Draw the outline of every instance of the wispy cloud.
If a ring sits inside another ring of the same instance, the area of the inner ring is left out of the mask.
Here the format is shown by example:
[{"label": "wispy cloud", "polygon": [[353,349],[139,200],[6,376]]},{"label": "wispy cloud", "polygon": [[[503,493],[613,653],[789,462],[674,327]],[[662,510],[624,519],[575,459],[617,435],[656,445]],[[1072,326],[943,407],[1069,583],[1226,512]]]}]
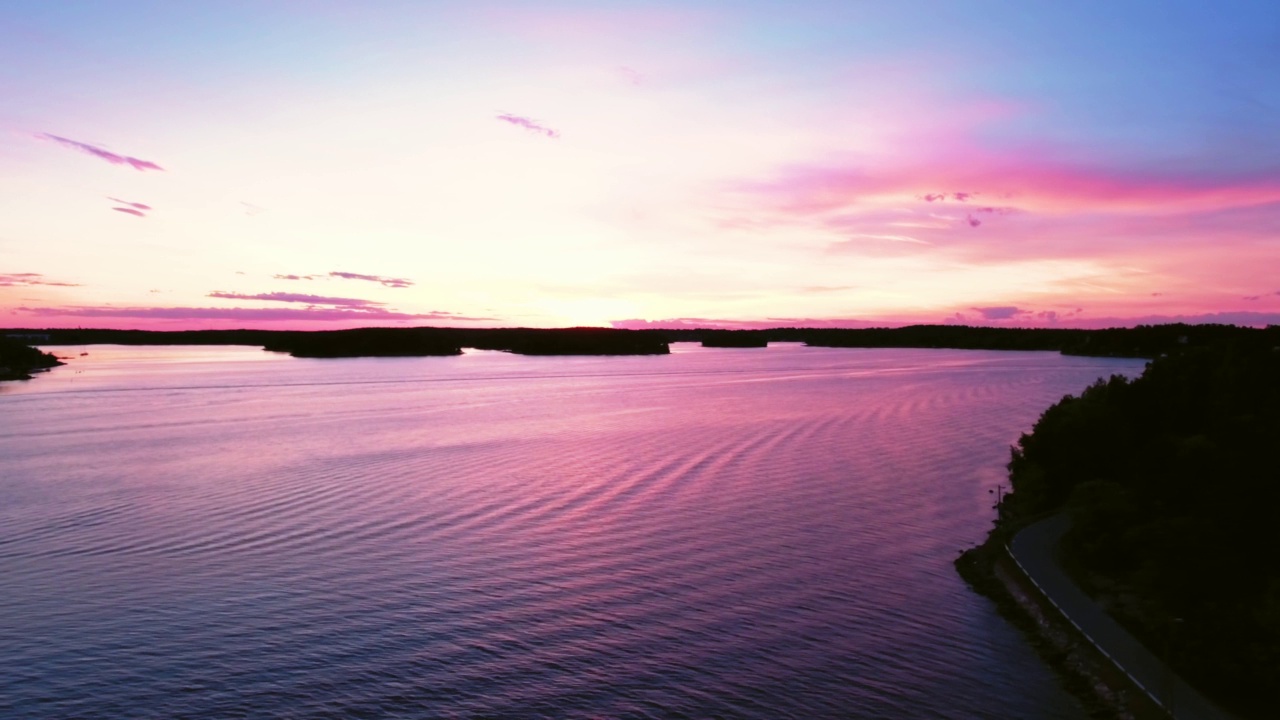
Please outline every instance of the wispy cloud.
[{"label": "wispy cloud", "polygon": [[339,271],[334,271],[329,273],[329,277],[335,277],[345,279],[366,281],[379,283],[387,287],[398,288],[406,288],[414,285],[413,281],[406,279]]},{"label": "wispy cloud", "polygon": [[307,294],[279,292],[252,294],[247,294],[219,291],[208,293],[207,297],[223,299],[240,300],[251,300],[345,307],[358,308],[372,308],[386,305],[384,303],[355,298],[323,296]]},{"label": "wispy cloud", "polygon": [[433,321],[484,322],[495,321],[495,318],[467,316],[443,311],[434,311],[426,313],[405,313],[379,308],[255,308],[91,306],[30,307],[22,306],[17,311],[39,317],[62,317],[163,320],[222,320],[238,322],[276,322],[299,321],[354,322],[363,324],[385,321]]},{"label": "wispy cloud", "polygon": [[617,74],[626,82],[632,85],[642,85],[645,80],[645,76],[641,73],[634,69],[626,66],[619,66],[616,70]]},{"label": "wispy cloud", "polygon": [[808,294],[819,294],[841,292],[857,289],[857,286],[846,285],[838,286],[828,286],[817,285],[813,286],[807,286],[800,288],[800,292]]},{"label": "wispy cloud", "polygon": [[146,217],[146,215],[143,211],[127,207],[115,207],[111,209],[118,212],[125,213],[139,217]]},{"label": "wispy cloud", "polygon": [[979,217],[980,215],[999,216],[1009,215],[1017,212],[1017,208],[988,206],[984,207],[975,208],[965,216],[965,221],[970,227],[977,228],[983,224],[983,220]]},{"label": "wispy cloud", "polygon": [[37,139],[54,141],[65,146],[94,156],[113,164],[130,166],[140,171],[149,170],[164,171],[157,163],[129,156],[117,154],[93,145],[46,133],[35,134]]},{"label": "wispy cloud", "polygon": [[856,233],[849,236],[854,239],[862,239],[879,240],[891,242],[919,244],[923,245],[927,245],[932,243],[911,236],[896,234],[878,234]]},{"label": "wispy cloud", "polygon": [[495,116],[498,120],[518,126],[552,139],[556,139],[560,137],[559,131],[550,128],[532,119],[514,114],[505,113]]},{"label": "wispy cloud", "polygon": [[853,233],[846,235],[846,239],[832,242],[827,245],[825,251],[831,254],[844,254],[848,253],[863,254],[896,255],[917,252],[923,247],[932,246],[930,242],[911,236],[899,234]]},{"label": "wispy cloud", "polygon": [[[974,308],[979,315],[957,313],[942,320],[949,324],[977,324],[998,322],[1001,326],[1013,325],[1034,327],[1049,324],[1059,327],[1095,329],[1176,323],[1197,324],[1230,324],[1249,327],[1264,327],[1268,325],[1280,325],[1280,312],[1231,311],[1211,313],[1175,315],[1149,315],[1134,317],[1085,317],[1081,308],[1064,311],[1035,311],[1014,307]],[[861,318],[771,318],[750,321],[687,317],[656,320],[634,319],[611,321],[611,327],[626,329],[687,329],[694,328],[727,329],[814,328],[843,328],[854,329],[876,327],[880,328],[937,323],[938,319],[918,315],[868,320]],[[1008,317],[987,318],[983,310],[994,311],[997,316],[1013,311]]]},{"label": "wispy cloud", "polygon": [[966,202],[980,193],[972,192],[954,192],[952,193],[929,193],[919,196],[919,198],[929,203],[946,201],[948,198],[962,203]]},{"label": "wispy cloud", "polygon": [[[999,323],[1005,325],[1036,327],[1048,324],[1057,327],[1089,329],[1096,329],[1179,323],[1192,324],[1226,324],[1247,327],[1262,327],[1280,324],[1280,312],[1228,311],[1208,313],[1162,315],[1148,315],[1124,317],[1087,317],[1079,307],[1069,311],[1040,311],[1020,310],[1016,317],[983,319],[990,321],[1014,321]],[[962,313],[957,313],[945,320],[952,323],[974,324],[974,320]]]},{"label": "wispy cloud", "polygon": [[6,274],[0,273],[0,287],[50,286],[65,287],[80,287],[78,283],[57,282],[48,280],[40,273],[10,273]]},{"label": "wispy cloud", "polygon": [[611,326],[618,329],[706,329],[755,330],[775,328],[862,328],[898,326],[906,323],[896,322],[874,321],[852,318],[766,318],[762,320],[733,320],[691,317],[682,317],[657,320],[631,319],[610,321]]},{"label": "wispy cloud", "polygon": [[273,276],[273,278],[279,280],[299,281],[300,280],[313,280],[325,277],[324,275],[307,275],[285,274],[277,274]]},{"label": "wispy cloud", "polygon": [[1016,316],[1030,313],[1032,311],[1019,308],[1015,306],[995,306],[991,307],[975,307],[970,309],[977,312],[986,320],[1002,320],[1014,318]]},{"label": "wispy cloud", "polygon": [[113,202],[140,210],[146,211],[154,209],[150,206],[142,203],[128,201],[108,196],[107,199]]},{"label": "wispy cloud", "polygon": [[[1256,206],[1280,202],[1280,180],[1268,175],[1226,177],[1188,173],[1175,174],[1102,167],[1083,167],[1046,160],[978,155],[968,159],[947,161],[925,166],[894,166],[872,169],[863,167],[793,166],[783,169],[771,180],[737,184],[737,190],[745,193],[753,205],[789,215],[809,215],[858,207],[870,203],[890,203],[901,206],[907,197],[934,204],[946,201],[968,202],[978,197],[999,198],[1004,210],[1058,214],[1096,212],[1174,215]],[[952,192],[933,192],[939,180],[974,189]]]}]

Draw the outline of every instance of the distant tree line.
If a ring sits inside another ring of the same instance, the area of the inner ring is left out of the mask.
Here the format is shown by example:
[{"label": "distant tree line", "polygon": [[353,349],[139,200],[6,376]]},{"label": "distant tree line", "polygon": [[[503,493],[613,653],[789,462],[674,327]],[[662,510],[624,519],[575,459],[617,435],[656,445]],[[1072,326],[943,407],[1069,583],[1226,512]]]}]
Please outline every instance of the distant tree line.
[{"label": "distant tree line", "polygon": [[672,342],[700,342],[708,346],[733,347],[757,347],[772,342],[800,342],[812,346],[862,348],[934,348],[1033,351],[1056,351],[1071,355],[1152,358],[1189,347],[1203,346],[1259,335],[1265,331],[1228,325],[1190,325],[1177,323],[1173,324],[1095,330],[1047,328],[1013,328],[955,325],[918,325],[895,328],[842,329],[812,328],[777,328],[757,330],[685,329],[660,331]]},{"label": "distant tree line", "polygon": [[1063,563],[1085,588],[1108,603],[1110,611],[1159,655],[1167,655],[1180,673],[1225,703],[1259,717],[1280,717],[1280,454],[1280,328],[1273,327],[1213,344],[1186,348],[1151,362],[1142,376],[1132,382],[1119,375],[1096,382],[1078,397],[1067,396],[1047,410],[1012,451],[1010,467],[1013,492],[1005,501],[1001,514],[1023,518],[1066,508],[1074,521],[1062,544]]},{"label": "distant tree line", "polygon": [[1059,352],[1077,355],[1152,358],[1186,349],[1260,337],[1268,331],[1225,325],[1170,324],[1101,330],[991,327],[954,325],[920,325],[897,328],[841,329],[813,328],[777,328],[757,330],[691,329],[663,330],[629,330],[596,328],[531,329],[527,328],[372,328],[317,332],[254,330],[153,331],[81,329],[69,330],[16,330],[7,332],[37,332],[48,336],[47,345],[72,345],[108,343],[130,345],[248,345],[313,357],[339,357],[357,355],[427,355],[454,354],[464,347],[537,355],[576,354],[666,354],[670,342],[699,342],[710,347],[763,347],[772,342],[798,342],[821,347],[878,348],[936,348]]},{"label": "distant tree line", "polygon": [[463,328],[362,328],[349,330],[325,331],[215,330],[171,331],[114,330],[108,329],[40,330],[43,345],[115,344],[128,345],[238,345],[259,346],[271,351],[286,352],[299,357],[408,356],[457,355],[465,347],[506,351],[525,355],[612,355],[667,354],[669,350],[667,337],[655,331],[636,331],[600,328],[531,329],[523,328],[472,329]]}]

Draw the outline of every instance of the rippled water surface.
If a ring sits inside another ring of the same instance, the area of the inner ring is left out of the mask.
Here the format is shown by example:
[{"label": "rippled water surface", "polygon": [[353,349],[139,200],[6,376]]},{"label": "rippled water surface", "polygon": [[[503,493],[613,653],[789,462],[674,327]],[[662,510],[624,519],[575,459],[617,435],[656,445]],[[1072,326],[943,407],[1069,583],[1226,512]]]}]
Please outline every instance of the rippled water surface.
[{"label": "rippled water surface", "polygon": [[968,590],[950,565],[958,550],[980,540],[992,519],[990,488],[1002,480],[1009,445],[1051,403],[1102,375],[1140,372],[1141,363],[1032,353],[821,349],[787,345],[742,351],[675,345],[670,357],[534,358],[479,351],[455,358],[299,360],[247,348],[86,348],[90,354],[33,381],[0,388],[0,718],[398,717],[403,718],[1084,718],[1084,712],[987,601]]}]

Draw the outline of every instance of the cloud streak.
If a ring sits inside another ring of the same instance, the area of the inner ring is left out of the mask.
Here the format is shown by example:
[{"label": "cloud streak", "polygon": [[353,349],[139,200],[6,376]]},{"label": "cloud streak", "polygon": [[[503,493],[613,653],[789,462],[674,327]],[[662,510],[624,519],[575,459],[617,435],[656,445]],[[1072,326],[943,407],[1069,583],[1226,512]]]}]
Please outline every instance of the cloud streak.
[{"label": "cloud streak", "polygon": [[39,317],[62,317],[160,320],[219,320],[241,322],[278,322],[301,321],[356,322],[365,324],[377,321],[440,321],[473,322],[495,321],[495,318],[467,316],[443,311],[433,311],[426,313],[405,313],[378,308],[252,308],[100,306],[23,307],[16,311]]},{"label": "cloud streak", "polygon": [[148,211],[154,209],[150,206],[142,203],[132,202],[108,196],[107,199],[118,204],[144,211]]},{"label": "cloud streak", "polygon": [[870,321],[853,318],[768,318],[761,320],[739,320],[690,317],[681,317],[657,320],[629,319],[610,321],[610,326],[617,329],[643,330],[648,329],[700,329],[759,330],[778,328],[852,328],[861,329],[875,327],[891,327],[907,324],[900,322]]},{"label": "cloud streak", "polygon": [[1001,320],[1010,319],[1020,315],[1029,313],[1031,311],[1012,306],[994,306],[992,307],[975,307],[971,309],[978,313],[986,320]]},{"label": "cloud streak", "polygon": [[496,116],[497,120],[511,124],[523,128],[551,139],[558,139],[560,135],[559,131],[550,128],[532,119],[514,114],[504,113]]},{"label": "cloud streak", "polygon": [[274,302],[296,303],[312,305],[322,305],[355,308],[366,308],[370,309],[385,305],[384,303],[355,298],[323,296],[309,294],[278,292],[251,294],[245,294],[230,292],[217,291],[207,294],[211,298],[238,300],[252,300]]},{"label": "cloud streak", "polygon": [[[396,278],[364,274],[342,271],[331,271],[328,276],[345,279],[375,282],[387,287],[398,288],[412,287],[415,283],[409,279]],[[301,276],[308,278],[311,276]]]},{"label": "cloud streak", "polygon": [[616,71],[620,78],[629,84],[637,86],[642,85],[645,81],[645,76],[638,71],[630,67],[624,66],[619,66]]},{"label": "cloud streak", "polygon": [[125,213],[139,217],[146,217],[145,213],[139,210],[133,208],[123,207],[113,207],[112,210],[123,213]]},{"label": "cloud streak", "polygon": [[[1229,324],[1247,327],[1264,327],[1268,325],[1280,325],[1280,312],[1230,311],[1192,314],[1148,315],[1129,317],[1083,317],[1079,308],[1064,312],[1052,311],[1036,311],[1010,306],[971,308],[981,315],[981,320],[959,313],[943,319],[942,324],[987,325],[1001,327],[1042,327],[1048,325],[1061,328],[1098,329],[1177,323],[1196,324]],[[888,328],[924,324],[940,324],[936,318],[915,315],[873,320],[858,318],[768,318],[764,320],[733,320],[693,317],[683,317],[658,320],[632,319],[610,321],[612,327],[622,329],[750,329],[761,330],[779,328],[839,328],[843,329]]]},{"label": "cloud streak", "polygon": [[47,133],[41,133],[34,136],[38,139],[52,141],[67,147],[99,158],[113,164],[130,166],[139,171],[152,170],[162,171],[165,169],[153,162],[129,156],[117,154],[96,146]]},{"label": "cloud streak", "polygon": [[955,192],[953,193],[930,193],[919,196],[923,201],[931,203],[936,202],[944,202],[949,198],[962,203],[968,202],[973,197],[980,193],[972,192]]},{"label": "cloud streak", "polygon": [[[737,189],[774,211],[792,215],[809,215],[875,204],[909,205],[913,200],[933,204],[951,201],[966,203],[978,196],[1000,198],[1003,207],[983,208],[977,211],[1005,214],[1014,210],[1054,214],[1092,212],[1176,215],[1280,203],[1280,180],[1272,176],[1221,177],[1210,175],[1141,172],[1101,167],[1082,167],[1015,157],[976,157],[944,160],[929,165],[870,168],[807,166],[789,168],[767,181],[740,184]],[[939,193],[926,189],[941,182],[975,189],[961,192]]]},{"label": "cloud streak", "polygon": [[80,287],[81,285],[77,283],[70,283],[45,280],[43,275],[39,273],[12,273],[4,274],[0,273],[0,287],[56,286],[57,287]]}]

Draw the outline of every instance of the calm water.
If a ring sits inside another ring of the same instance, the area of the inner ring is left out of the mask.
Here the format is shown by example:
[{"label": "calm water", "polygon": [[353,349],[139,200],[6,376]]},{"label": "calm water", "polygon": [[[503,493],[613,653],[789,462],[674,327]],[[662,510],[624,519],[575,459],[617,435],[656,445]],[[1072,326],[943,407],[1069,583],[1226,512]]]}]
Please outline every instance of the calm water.
[{"label": "calm water", "polygon": [[1084,713],[1011,626],[958,579],[950,563],[960,549],[980,541],[993,516],[987,490],[1002,480],[1009,444],[1052,402],[1105,374],[1140,372],[1141,363],[1031,353],[822,349],[783,345],[763,350],[724,350],[675,345],[671,357],[531,358],[479,351],[455,358],[298,360],[245,348],[86,348],[91,354],[26,384],[5,384],[0,397],[0,718],[396,717],[401,718],[1084,718]]}]

